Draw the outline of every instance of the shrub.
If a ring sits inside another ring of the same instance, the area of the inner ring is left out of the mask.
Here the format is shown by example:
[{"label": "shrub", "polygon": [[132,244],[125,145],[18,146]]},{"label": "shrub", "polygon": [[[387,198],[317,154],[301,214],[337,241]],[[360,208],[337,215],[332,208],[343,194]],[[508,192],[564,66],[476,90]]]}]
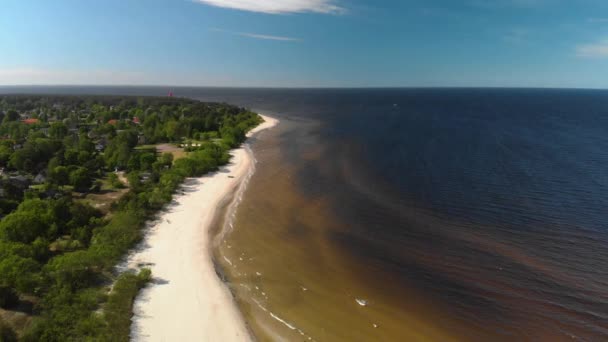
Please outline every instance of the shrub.
[{"label": "shrub", "polygon": [[108,302],[105,308],[105,317],[109,328],[104,337],[112,341],[129,341],[131,318],[133,316],[132,307],[135,299],[140,289],[144,287],[151,279],[151,273],[149,269],[142,269],[138,275],[130,272],[123,273],[116,282],[112,293],[109,297]]},{"label": "shrub", "polygon": [[108,174],[108,180],[110,184],[113,188],[118,188],[116,189],[124,188],[124,184],[121,182],[116,174],[112,172]]},{"label": "shrub", "polygon": [[13,288],[6,286],[0,286],[0,308],[10,308],[16,306],[19,302],[19,298],[17,293]]},{"label": "shrub", "polygon": [[11,327],[10,327],[5,323],[1,320],[0,321],[0,342],[16,342],[17,340],[17,336]]}]

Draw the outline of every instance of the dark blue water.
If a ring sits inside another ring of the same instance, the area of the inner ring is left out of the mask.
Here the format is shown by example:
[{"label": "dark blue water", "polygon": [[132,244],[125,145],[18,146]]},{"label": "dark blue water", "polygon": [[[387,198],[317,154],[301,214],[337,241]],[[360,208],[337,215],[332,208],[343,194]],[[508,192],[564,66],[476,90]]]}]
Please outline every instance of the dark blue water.
[{"label": "dark blue water", "polygon": [[[276,114],[292,123],[293,128],[282,136],[286,161],[300,166],[295,176],[301,192],[312,199],[322,196],[331,200],[333,213],[349,230],[327,231],[327,240],[356,262],[377,265],[378,275],[361,277],[372,288],[394,295],[396,302],[406,304],[400,289],[415,288],[421,294],[448,304],[446,310],[459,324],[448,323],[459,335],[474,339],[490,336],[506,339],[550,340],[561,339],[608,340],[608,91],[591,90],[491,89],[406,89],[314,90],[178,88],[172,90],[176,95],[237,104]],[[166,88],[0,88],[0,91],[164,95]],[[316,160],[301,161],[300,155],[313,148],[321,153]],[[298,126],[298,120],[319,122],[313,129],[306,125]],[[389,278],[392,284],[380,284]]]}]

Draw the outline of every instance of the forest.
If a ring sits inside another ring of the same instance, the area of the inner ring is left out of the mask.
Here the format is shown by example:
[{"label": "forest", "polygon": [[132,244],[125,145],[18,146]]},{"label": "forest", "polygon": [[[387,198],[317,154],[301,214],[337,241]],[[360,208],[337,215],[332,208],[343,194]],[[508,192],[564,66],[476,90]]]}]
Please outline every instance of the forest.
[{"label": "forest", "polygon": [[230,162],[229,150],[239,146],[245,139],[246,132],[262,121],[258,115],[246,109],[219,103],[205,103],[194,100],[165,97],[5,95],[0,100],[0,341],[128,341],[133,301],[138,292],[151,278],[151,271],[143,267],[138,273],[117,271],[115,266],[142,237],[145,222],[169,202],[185,178],[200,176]]}]

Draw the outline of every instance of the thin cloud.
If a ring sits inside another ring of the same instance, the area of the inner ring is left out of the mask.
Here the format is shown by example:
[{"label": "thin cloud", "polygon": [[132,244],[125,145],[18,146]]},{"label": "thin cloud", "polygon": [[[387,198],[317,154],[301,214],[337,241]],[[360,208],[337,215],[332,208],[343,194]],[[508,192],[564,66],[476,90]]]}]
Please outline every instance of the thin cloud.
[{"label": "thin cloud", "polygon": [[239,32],[238,35],[251,38],[266,40],[285,41],[299,41],[299,39],[297,38],[288,37],[280,36],[267,35],[251,33],[243,32]]},{"label": "thin cloud", "polygon": [[236,32],[222,29],[218,28],[212,28],[209,30],[216,32],[222,32],[240,36],[249,38],[265,40],[281,41],[288,42],[296,42],[302,39],[292,37],[272,35],[263,34],[247,32]]},{"label": "thin cloud", "polygon": [[218,7],[234,9],[246,11],[273,14],[306,13],[338,14],[344,12],[343,8],[335,4],[335,0],[194,0],[194,2]]},{"label": "thin cloud", "polygon": [[586,44],[578,46],[576,50],[577,56],[581,57],[590,58],[608,58],[608,39],[592,44]]}]

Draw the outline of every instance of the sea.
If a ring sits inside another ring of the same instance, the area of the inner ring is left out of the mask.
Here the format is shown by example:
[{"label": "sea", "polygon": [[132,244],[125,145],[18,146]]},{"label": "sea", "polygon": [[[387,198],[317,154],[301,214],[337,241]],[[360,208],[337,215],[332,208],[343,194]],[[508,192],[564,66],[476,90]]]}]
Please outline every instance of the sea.
[{"label": "sea", "polygon": [[247,143],[256,158],[256,170],[243,193],[238,193],[218,224],[230,229],[216,244],[215,259],[253,333],[259,341],[589,341],[608,340],[608,91],[573,89],[429,88],[381,89],[275,89],[156,87],[0,87],[0,93],[29,93],[167,95],[230,103],[278,118],[281,124],[256,136]]}]

